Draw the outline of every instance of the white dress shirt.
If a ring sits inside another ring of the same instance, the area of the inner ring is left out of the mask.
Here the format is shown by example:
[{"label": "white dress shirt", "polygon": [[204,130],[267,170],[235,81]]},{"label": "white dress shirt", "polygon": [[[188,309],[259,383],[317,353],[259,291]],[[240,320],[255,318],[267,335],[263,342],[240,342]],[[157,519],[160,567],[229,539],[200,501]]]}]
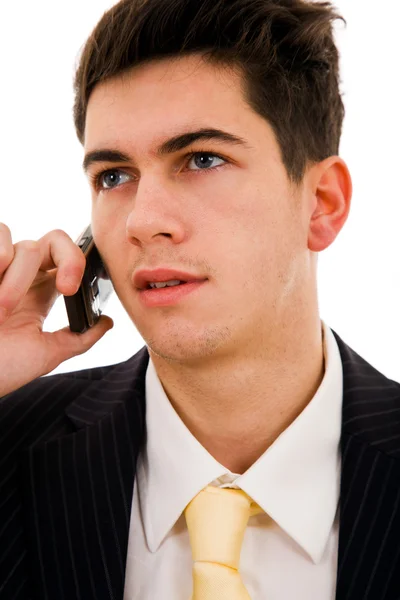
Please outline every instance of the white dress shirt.
[{"label": "white dress shirt", "polygon": [[239,571],[252,600],[335,600],[338,542],[340,474],[341,466],[340,447],[343,377],[340,353],[332,332],[321,319],[325,359],[325,374],[320,386],[312,400],[295,420],[245,473],[240,475],[231,472],[210,455],[187,428],[174,409],[164,391],[151,358],[146,372],[146,417],[147,439],[138,458],[131,513],[125,583],[124,600],[190,600],[192,591],[192,557],[188,531],[183,511],[187,504],[207,485],[243,489],[266,512],[250,517],[243,541]]}]

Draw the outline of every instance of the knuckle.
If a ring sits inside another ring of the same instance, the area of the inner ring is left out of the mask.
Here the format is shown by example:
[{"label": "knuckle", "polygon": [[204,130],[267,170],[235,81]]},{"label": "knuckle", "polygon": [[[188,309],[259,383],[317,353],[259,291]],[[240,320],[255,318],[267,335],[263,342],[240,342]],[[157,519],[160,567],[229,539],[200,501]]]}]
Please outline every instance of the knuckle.
[{"label": "knuckle", "polygon": [[12,248],[4,247],[5,246],[0,246],[0,266],[2,265],[6,265],[10,263],[13,257],[14,253]]},{"label": "knuckle", "polygon": [[64,230],[60,229],[55,229],[51,231],[49,235],[53,235],[61,236],[65,238],[66,237],[70,239],[68,235]]},{"label": "knuckle", "polygon": [[6,223],[0,222],[0,232],[4,231],[10,235],[11,237],[11,232],[10,228],[5,224]]},{"label": "knuckle", "polygon": [[70,240],[72,241],[70,237],[66,232],[61,229],[55,229],[48,232],[40,238],[39,242],[43,242],[47,243],[48,242],[52,243],[60,239],[65,240]]},{"label": "knuckle", "polygon": [[15,245],[20,249],[30,252],[40,252],[40,246],[38,242],[33,240],[24,240],[19,242]]},{"label": "knuckle", "polygon": [[68,241],[73,242],[72,238],[63,230],[61,229],[54,229],[56,230],[52,230],[49,234],[46,234],[52,239],[60,239]]}]

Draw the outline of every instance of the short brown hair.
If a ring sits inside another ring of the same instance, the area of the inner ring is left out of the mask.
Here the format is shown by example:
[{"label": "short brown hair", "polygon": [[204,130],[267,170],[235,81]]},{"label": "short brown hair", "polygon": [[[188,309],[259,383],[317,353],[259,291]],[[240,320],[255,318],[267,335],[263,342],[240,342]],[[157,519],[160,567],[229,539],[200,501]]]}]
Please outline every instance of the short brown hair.
[{"label": "short brown hair", "polygon": [[200,53],[209,64],[238,68],[241,74],[244,97],[250,107],[270,124],[275,134],[289,178],[296,183],[301,183],[308,164],[319,162],[332,155],[338,154],[344,114],[344,108],[339,89],[339,54],[334,42],[332,22],[337,18],[347,23],[335,10],[330,2],[314,2],[303,0],[122,0],[105,13],[94,29],[83,48],[75,75],[74,84],[75,99],[73,113],[78,140],[84,144],[86,113],[91,92],[98,83],[124,74],[137,65],[164,58],[176,58],[195,53]]}]

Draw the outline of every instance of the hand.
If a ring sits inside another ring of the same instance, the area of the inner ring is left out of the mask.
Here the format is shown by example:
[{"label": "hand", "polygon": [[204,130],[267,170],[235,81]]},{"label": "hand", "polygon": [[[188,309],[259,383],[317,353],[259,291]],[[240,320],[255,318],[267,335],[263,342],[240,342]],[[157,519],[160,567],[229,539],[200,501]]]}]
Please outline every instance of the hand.
[{"label": "hand", "polygon": [[0,222],[0,398],[41,376],[49,373],[61,363],[90,349],[114,324],[110,317],[102,315],[98,323],[83,334],[71,333],[69,326],[55,332],[43,332],[44,322],[59,295],[71,296],[77,292],[83,276],[86,264],[86,259],[82,251],[63,230],[52,230],[37,241],[22,241],[12,245],[11,230],[4,224]]}]

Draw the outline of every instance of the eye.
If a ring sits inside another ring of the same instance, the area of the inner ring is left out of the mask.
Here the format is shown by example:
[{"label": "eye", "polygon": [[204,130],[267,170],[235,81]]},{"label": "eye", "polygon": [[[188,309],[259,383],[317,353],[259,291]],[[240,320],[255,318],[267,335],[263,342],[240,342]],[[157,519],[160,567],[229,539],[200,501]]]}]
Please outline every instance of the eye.
[{"label": "eye", "polygon": [[205,151],[198,151],[192,153],[188,155],[189,164],[192,162],[200,168],[190,170],[208,170],[218,167],[222,165],[210,165],[210,161],[211,162],[216,159],[222,161],[222,163],[226,163],[227,161],[218,155]]},{"label": "eye", "polygon": [[103,171],[96,175],[90,177],[95,188],[97,190],[101,189],[102,190],[112,189],[116,186],[113,184],[118,184],[125,183],[125,181],[121,181],[121,177],[125,177],[129,179],[130,176],[125,172],[118,169]]}]

